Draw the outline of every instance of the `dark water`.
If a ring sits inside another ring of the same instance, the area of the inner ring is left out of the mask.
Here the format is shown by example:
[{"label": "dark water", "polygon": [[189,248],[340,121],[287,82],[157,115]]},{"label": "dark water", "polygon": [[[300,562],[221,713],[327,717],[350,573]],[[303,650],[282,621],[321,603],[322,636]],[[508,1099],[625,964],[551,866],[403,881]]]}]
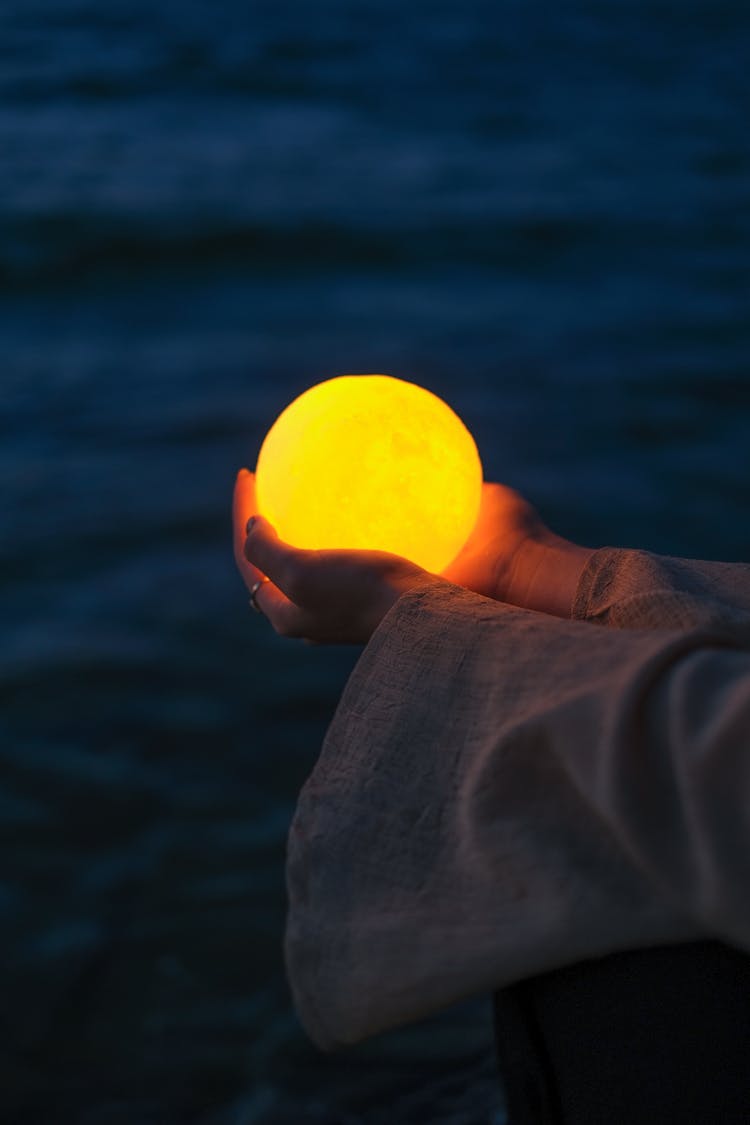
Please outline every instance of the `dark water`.
[{"label": "dark water", "polygon": [[348,1125],[422,1122],[482,1125],[503,1120],[491,1066],[486,1004],[480,1003],[334,1058],[320,1058],[297,1029],[282,978],[283,845],[290,814],[356,652],[309,649],[276,639],[250,614],[230,558],[227,504],[236,467],[252,463],[265,427],[293,395],[316,380],[346,371],[384,371],[424,383],[455,405],[477,437],[488,474],[525,490],[557,529],[590,544],[620,543],[697,556],[748,558],[750,153],[748,149],[750,9],[744,2],[583,2],[566,5],[322,0],[309,4],[7,0],[0,6],[0,516],[0,686],[3,964],[0,1064],[3,1125],[179,1125]]}]

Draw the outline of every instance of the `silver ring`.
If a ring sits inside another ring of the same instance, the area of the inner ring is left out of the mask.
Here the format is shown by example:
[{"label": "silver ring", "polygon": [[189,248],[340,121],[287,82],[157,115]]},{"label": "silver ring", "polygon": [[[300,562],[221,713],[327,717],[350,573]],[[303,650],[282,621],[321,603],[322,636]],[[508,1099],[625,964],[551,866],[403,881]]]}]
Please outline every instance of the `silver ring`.
[{"label": "silver ring", "polygon": [[256,596],[261,586],[269,581],[268,577],[263,577],[254,583],[250,590],[249,604],[256,613],[262,614],[262,611],[256,600]]}]

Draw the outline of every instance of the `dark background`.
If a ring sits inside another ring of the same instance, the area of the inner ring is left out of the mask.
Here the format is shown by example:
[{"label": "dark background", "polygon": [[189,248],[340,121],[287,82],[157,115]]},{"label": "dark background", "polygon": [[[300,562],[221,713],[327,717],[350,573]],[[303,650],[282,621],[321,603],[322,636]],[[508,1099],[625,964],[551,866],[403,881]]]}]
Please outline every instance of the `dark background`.
[{"label": "dark background", "polygon": [[518,0],[250,2],[6,0],[0,5],[0,536],[0,720],[1,1104],[2,1125],[256,1125],[502,1122],[489,1053],[488,1013],[483,1001],[335,1058],[320,1058],[298,1030],[282,980],[283,845],[297,790],[310,769],[355,652],[313,649],[276,639],[251,613],[231,560],[228,513],[235,469],[253,463],[266,426],[298,391],[336,373],[382,371],[420,382],[447,398],[475,433],[488,475],[523,489],[557,530],[591,545],[622,544],[702,557],[750,558],[748,312],[750,6],[718,0],[522,3]]}]

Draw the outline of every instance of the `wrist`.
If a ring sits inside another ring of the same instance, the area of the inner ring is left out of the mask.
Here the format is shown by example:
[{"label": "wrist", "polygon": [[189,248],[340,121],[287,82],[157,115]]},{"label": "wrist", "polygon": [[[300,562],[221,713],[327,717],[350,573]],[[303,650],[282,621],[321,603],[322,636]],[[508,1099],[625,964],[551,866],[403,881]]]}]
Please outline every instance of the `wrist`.
[{"label": "wrist", "polygon": [[514,569],[513,596],[509,599],[514,604],[562,618],[570,618],[577,588],[582,573],[593,551],[564,539],[545,529],[544,533],[527,539],[519,549],[517,562]]}]

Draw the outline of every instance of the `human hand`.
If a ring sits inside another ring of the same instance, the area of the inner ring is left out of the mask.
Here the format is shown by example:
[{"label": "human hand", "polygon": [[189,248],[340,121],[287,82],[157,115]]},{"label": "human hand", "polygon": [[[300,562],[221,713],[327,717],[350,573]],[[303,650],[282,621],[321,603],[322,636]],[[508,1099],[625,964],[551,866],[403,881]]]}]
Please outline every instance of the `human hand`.
[{"label": "human hand", "polygon": [[[268,521],[256,514],[255,475],[244,468],[237,476],[233,504],[234,553],[237,566],[249,591],[264,578],[253,599],[278,634],[321,643],[365,643],[400,595],[417,585],[442,581],[407,560],[384,552],[343,550],[300,550],[282,542]],[[248,521],[252,516],[253,522],[248,534]]]},{"label": "human hand", "polygon": [[569,617],[579,578],[592,551],[557,536],[546,527],[533,507],[517,492],[500,484],[484,483],[479,517],[470,537],[462,551],[443,573],[446,579],[483,595],[521,607],[540,611],[561,617]]}]

